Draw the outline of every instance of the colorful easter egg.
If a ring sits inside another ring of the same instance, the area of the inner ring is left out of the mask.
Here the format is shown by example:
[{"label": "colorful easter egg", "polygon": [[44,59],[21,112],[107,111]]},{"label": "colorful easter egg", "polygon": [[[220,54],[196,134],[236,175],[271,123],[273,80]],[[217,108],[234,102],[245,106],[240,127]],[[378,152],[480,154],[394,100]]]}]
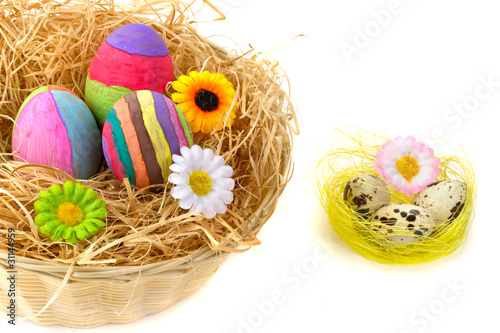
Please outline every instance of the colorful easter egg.
[{"label": "colorful easter egg", "polygon": [[184,146],[192,147],[193,143],[192,133],[189,124],[181,110],[168,98],[161,94],[153,91],[143,90],[128,94],[118,100],[109,113],[103,127],[102,138],[102,144],[105,158],[111,170],[120,181],[127,177],[131,184],[141,188],[156,184],[162,184],[166,182],[170,172],[169,168],[172,163],[172,158],[174,154],[180,155],[180,148]]},{"label": "colorful easter egg", "polygon": [[174,80],[173,65],[169,51],[163,39],[152,28],[142,24],[135,23],[125,25],[112,32],[101,45],[92,61],[87,78],[85,89],[85,101],[94,114],[100,125],[103,124],[109,111],[118,99],[133,91],[144,90],[151,90],[164,94],[166,84]]},{"label": "colorful easter egg", "polygon": [[24,162],[49,166],[58,168],[77,179],[87,179],[94,175],[98,172],[102,160],[101,137],[97,124],[90,110],[79,97],[69,90],[63,87],[49,85],[40,88],[29,95],[22,105],[18,113],[14,129],[12,146],[15,159]]}]

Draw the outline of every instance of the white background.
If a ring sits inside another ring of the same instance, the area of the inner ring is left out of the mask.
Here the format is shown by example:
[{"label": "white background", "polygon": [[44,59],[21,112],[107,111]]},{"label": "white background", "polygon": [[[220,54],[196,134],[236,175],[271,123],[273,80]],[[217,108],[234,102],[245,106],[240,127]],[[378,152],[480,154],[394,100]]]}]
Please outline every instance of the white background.
[{"label": "white background", "polygon": [[[228,16],[226,21],[198,25],[198,30],[205,36],[218,34],[233,37],[246,52],[250,44],[260,51],[270,51],[283,42],[273,53],[289,76],[292,86],[291,96],[297,109],[302,133],[296,138],[294,151],[295,173],[292,181],[281,198],[276,212],[259,234],[263,244],[243,254],[232,255],[204,287],[192,296],[161,312],[126,325],[107,325],[88,332],[223,332],[245,333],[262,332],[382,332],[386,333],[441,332],[500,332],[498,320],[500,305],[498,257],[500,228],[498,201],[500,78],[500,23],[498,2],[490,0],[459,1],[405,0],[310,1],[215,0]],[[358,128],[391,137],[414,134],[418,139],[446,138],[453,142],[459,140],[470,153],[476,164],[479,183],[477,214],[467,242],[457,253],[437,263],[406,267],[377,265],[365,259],[341,244],[325,225],[311,183],[310,160],[317,146],[336,133],[334,127],[351,132]],[[28,322],[20,322],[16,330],[24,332],[84,332],[64,327],[41,327]],[[357,53],[347,57],[342,50],[348,43]],[[215,18],[209,9],[198,19]],[[373,13],[386,13],[379,24]],[[371,36],[363,39],[359,32],[367,29]],[[1,320],[2,329],[14,329]],[[456,113],[455,105],[460,106],[465,112]],[[300,33],[307,36],[288,41]],[[494,81],[489,87],[482,80]]]}]

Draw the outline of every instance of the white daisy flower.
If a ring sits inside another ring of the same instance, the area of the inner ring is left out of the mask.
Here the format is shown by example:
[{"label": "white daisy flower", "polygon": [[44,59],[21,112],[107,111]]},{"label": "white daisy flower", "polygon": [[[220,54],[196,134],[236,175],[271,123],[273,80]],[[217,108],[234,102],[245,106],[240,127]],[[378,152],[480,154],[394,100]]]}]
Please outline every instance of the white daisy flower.
[{"label": "white daisy flower", "polygon": [[206,218],[213,218],[217,213],[221,214],[225,213],[227,209],[227,205],[233,201],[233,192],[235,182],[231,177],[233,173],[233,169],[225,163],[224,159],[220,156],[215,156],[213,150],[209,149],[202,150],[200,146],[194,145],[191,149],[185,146],[180,148],[181,156],[173,155],[173,164],[169,167],[173,171],[169,176],[168,180],[175,185],[171,191],[171,196],[179,200],[179,206],[183,209],[188,209],[192,212],[202,212]]}]

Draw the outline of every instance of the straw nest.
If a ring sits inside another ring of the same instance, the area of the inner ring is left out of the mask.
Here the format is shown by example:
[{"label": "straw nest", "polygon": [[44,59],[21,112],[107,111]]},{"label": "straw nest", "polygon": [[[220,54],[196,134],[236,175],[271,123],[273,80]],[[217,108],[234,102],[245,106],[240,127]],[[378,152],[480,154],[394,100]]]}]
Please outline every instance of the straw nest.
[{"label": "straw nest", "polygon": [[[380,144],[390,139],[373,135],[369,137],[361,135],[357,137],[347,135],[339,140],[339,145],[344,148],[334,148],[321,158],[316,170],[317,183],[316,188],[321,204],[328,216],[330,224],[341,240],[355,251],[368,259],[382,263],[408,265],[432,261],[452,253],[459,248],[466,238],[475,214],[476,191],[476,182],[473,164],[468,159],[450,155],[438,155],[442,162],[440,168],[440,175],[437,181],[450,179],[462,181],[468,186],[467,194],[462,211],[451,223],[444,223],[436,228],[428,237],[423,237],[420,241],[408,244],[399,244],[388,240],[375,232],[369,220],[351,208],[344,200],[344,187],[351,178],[360,173],[378,175],[373,165],[376,152],[381,148]],[[391,203],[406,203],[411,204],[412,199],[388,186],[390,191]]]},{"label": "straw nest", "polygon": [[[288,79],[279,68],[279,64],[252,50],[242,55],[222,48],[200,35],[190,23],[194,20],[190,7],[178,1],[146,1],[120,8],[113,0],[77,1],[59,1],[43,0],[35,3],[22,0],[0,3],[0,89],[0,250],[6,250],[8,228],[15,228],[17,255],[44,261],[83,265],[143,265],[185,256],[205,247],[224,251],[241,252],[259,243],[257,233],[273,212],[278,197],[288,181],[291,160],[292,134],[299,134],[295,114],[288,95],[281,87]],[[178,208],[178,204],[170,195],[171,184],[165,184],[159,194],[133,189],[127,184],[120,184],[104,163],[97,176],[87,180],[78,180],[87,187],[96,190],[107,203],[107,227],[91,238],[73,245],[53,242],[39,232],[33,221],[33,204],[38,198],[38,192],[54,183],[62,184],[67,180],[73,180],[70,176],[52,168],[13,161],[10,143],[13,121],[24,99],[36,88],[46,85],[60,85],[72,90],[82,98],[88,69],[95,53],[106,37],[119,26],[135,22],[144,23],[155,29],[165,40],[172,56],[176,77],[192,70],[219,72],[225,75],[235,86],[240,105],[235,123],[231,128],[212,135],[195,134],[194,141],[204,148],[209,147],[222,156],[234,170],[235,188],[233,202],[226,213],[209,220],[202,217],[194,217]]]}]

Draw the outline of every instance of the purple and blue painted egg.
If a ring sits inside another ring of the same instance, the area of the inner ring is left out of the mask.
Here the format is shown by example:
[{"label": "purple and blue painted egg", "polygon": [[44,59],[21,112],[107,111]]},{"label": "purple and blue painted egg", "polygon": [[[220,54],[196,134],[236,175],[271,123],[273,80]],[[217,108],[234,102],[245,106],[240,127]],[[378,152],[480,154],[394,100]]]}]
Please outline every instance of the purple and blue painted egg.
[{"label": "purple and blue painted egg", "polygon": [[117,178],[121,181],[127,177],[132,185],[140,188],[166,183],[170,172],[169,168],[172,163],[172,158],[174,154],[180,155],[180,148],[184,146],[191,147],[193,143],[192,133],[189,124],[182,111],[170,99],[159,93],[147,89],[127,94],[116,102],[110,111],[103,126],[102,143],[104,155],[108,165]]},{"label": "purple and blue painted egg", "polygon": [[77,179],[88,179],[97,173],[102,162],[101,136],[96,122],[91,112],[84,102],[71,91],[63,87],[50,85],[39,88],[29,95],[19,110],[13,132],[13,138],[12,147],[15,160],[58,168]]}]

